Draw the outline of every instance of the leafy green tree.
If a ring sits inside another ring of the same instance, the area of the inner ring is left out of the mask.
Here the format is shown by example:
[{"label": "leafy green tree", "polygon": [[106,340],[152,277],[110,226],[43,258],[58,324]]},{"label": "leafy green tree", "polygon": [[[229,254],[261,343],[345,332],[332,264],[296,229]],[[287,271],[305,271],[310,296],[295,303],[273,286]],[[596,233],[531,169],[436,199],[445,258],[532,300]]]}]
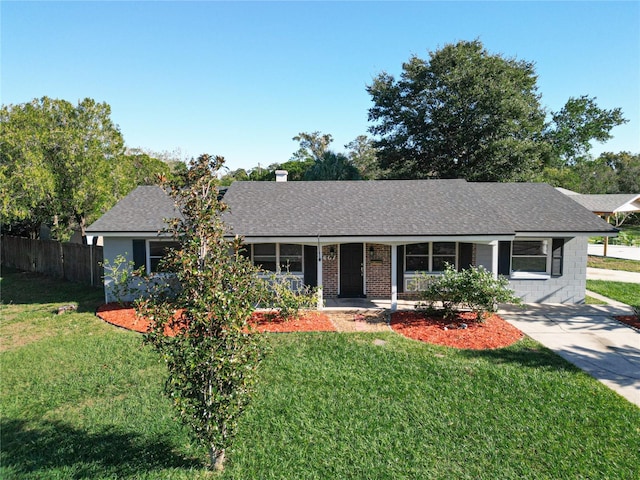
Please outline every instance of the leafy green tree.
[{"label": "leafy green tree", "polygon": [[640,194],[640,154],[632,154],[628,152],[621,152],[616,154],[609,152],[605,152],[598,158],[615,170],[616,174],[618,189],[618,193]]},{"label": "leafy green tree", "polygon": [[364,135],[360,135],[346,145],[347,152],[347,156],[353,165],[357,167],[362,178],[368,180],[374,180],[382,177],[382,172],[379,167],[377,156],[377,150],[372,139]]},{"label": "leafy green tree", "polygon": [[2,223],[6,225],[28,221],[30,225],[31,236],[35,238],[36,230],[42,221],[51,219],[51,210],[55,200],[56,176],[50,165],[47,153],[48,137],[52,128],[51,115],[43,115],[43,109],[54,110],[54,105],[46,98],[39,101],[18,105],[3,105],[0,112],[0,200]]},{"label": "leafy green tree", "polygon": [[[179,288],[155,290],[151,297],[138,303],[138,312],[153,321],[146,339],[163,357],[168,369],[166,392],[172,400],[181,419],[191,430],[197,440],[207,448],[213,468],[222,469],[226,452],[235,434],[238,420],[251,396],[257,367],[262,354],[259,335],[248,333],[248,322],[260,291],[255,268],[241,252],[240,239],[230,241],[226,236],[230,233],[220,218],[227,206],[218,199],[218,181],[216,175],[224,162],[223,158],[204,155],[192,162],[181,187],[173,186],[170,191],[181,211],[183,218],[171,221],[168,232],[180,242],[180,247],[169,254],[163,264],[165,269],[175,275]],[[166,336],[166,328],[176,330],[176,336]]]},{"label": "leafy green tree", "polygon": [[381,138],[376,143],[381,168],[390,169],[390,176],[396,178],[463,178],[474,181],[517,180],[529,178],[532,172],[540,168],[546,153],[544,146],[538,140],[543,130],[545,118],[536,85],[534,64],[488,53],[478,40],[449,44],[437,51],[430,53],[427,61],[414,56],[405,64],[399,80],[386,73],[381,73],[367,89],[375,105],[369,109],[369,120],[375,122],[368,130]]},{"label": "leafy green tree", "polygon": [[361,176],[359,171],[355,165],[343,154],[326,151],[321,158],[315,161],[309,170],[305,174],[304,180],[360,180]]},{"label": "leafy green tree", "polygon": [[235,181],[245,181],[249,180],[249,175],[245,169],[240,168],[235,170],[227,172],[226,174],[222,175],[220,179],[221,185],[225,186],[229,186]]},{"label": "leafy green tree", "polygon": [[118,172],[114,176],[116,180],[116,187],[119,197],[123,197],[139,185],[153,185],[160,184],[162,180],[172,178],[171,167],[165,162],[140,151],[133,149],[126,152],[116,166]]},{"label": "leafy green tree", "polygon": [[560,168],[586,161],[593,141],[603,142],[610,138],[613,127],[626,122],[619,108],[608,110],[599,108],[594,99],[587,96],[569,99],[561,111],[551,114],[551,119],[547,124],[537,89],[537,77],[532,63],[487,53],[480,41],[460,41],[430,53],[427,61],[414,56],[404,66],[399,80],[386,73],[380,74],[367,89],[375,105],[369,111],[369,120],[374,122],[369,131],[381,137],[376,143],[380,166],[389,169],[389,176],[396,178],[463,178],[474,181],[516,181],[533,179],[545,167]]},{"label": "leafy green tree", "polygon": [[2,190],[3,222],[33,220],[34,225],[39,225],[40,221],[53,220],[61,240],[67,236],[72,223],[78,225],[84,238],[84,229],[89,222],[95,219],[114,204],[118,198],[118,176],[121,172],[120,164],[124,151],[124,144],[120,131],[110,118],[110,105],[86,98],[75,106],[66,101],[43,97],[27,104],[3,106],[1,115],[3,140],[0,144],[1,174],[8,180]]},{"label": "leafy green tree", "polygon": [[612,137],[610,132],[614,127],[629,121],[624,119],[620,108],[609,110],[602,109],[597,106],[595,99],[587,96],[576,98],[571,97],[560,111],[552,114],[552,120],[545,133],[545,137],[552,147],[554,165],[572,165],[581,160],[587,159],[591,146],[592,141],[604,142]]},{"label": "leafy green tree", "polygon": [[291,160],[305,161],[309,159],[320,160],[333,140],[332,134],[323,134],[318,131],[309,133],[307,132],[302,132],[292,138],[292,140],[299,142],[300,146],[299,150],[294,153]]}]

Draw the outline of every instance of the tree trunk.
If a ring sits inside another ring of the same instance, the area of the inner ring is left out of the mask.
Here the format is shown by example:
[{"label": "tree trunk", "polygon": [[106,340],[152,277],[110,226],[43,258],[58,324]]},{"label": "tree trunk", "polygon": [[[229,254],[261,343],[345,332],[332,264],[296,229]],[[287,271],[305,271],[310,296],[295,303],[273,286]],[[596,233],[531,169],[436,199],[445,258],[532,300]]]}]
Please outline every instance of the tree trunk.
[{"label": "tree trunk", "polygon": [[83,245],[87,245],[86,228],[86,217],[82,214],[76,214],[76,220],[80,228],[80,231]]},{"label": "tree trunk", "polygon": [[224,449],[219,450],[212,445],[210,451],[211,465],[215,471],[221,471],[224,469],[225,453]]}]

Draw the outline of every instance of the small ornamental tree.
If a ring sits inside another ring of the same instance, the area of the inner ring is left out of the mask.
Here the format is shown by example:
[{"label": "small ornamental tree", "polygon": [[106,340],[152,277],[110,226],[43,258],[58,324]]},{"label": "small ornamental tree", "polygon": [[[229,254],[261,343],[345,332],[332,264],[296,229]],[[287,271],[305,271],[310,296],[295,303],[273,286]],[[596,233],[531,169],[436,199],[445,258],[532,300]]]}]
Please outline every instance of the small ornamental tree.
[{"label": "small ornamental tree", "polygon": [[471,267],[458,272],[448,263],[442,275],[431,277],[418,277],[414,285],[419,286],[419,296],[422,301],[417,308],[426,308],[430,310],[442,309],[445,317],[450,317],[462,309],[468,309],[475,313],[477,322],[481,322],[486,314],[496,312],[498,303],[511,303],[520,304],[521,300],[508,286],[508,280],[501,276],[494,278],[492,273],[482,267]]},{"label": "small ornamental tree", "polygon": [[148,298],[137,301],[138,314],[150,319],[150,328],[144,339],[162,355],[168,369],[168,377],[165,388],[181,419],[192,431],[196,439],[208,449],[212,467],[222,471],[226,452],[236,431],[238,419],[250,399],[259,362],[261,358],[260,335],[250,333],[248,323],[261,291],[254,266],[241,252],[240,239],[229,240],[229,232],[220,218],[227,206],[219,199],[216,174],[225,162],[223,158],[203,155],[193,162],[181,181],[181,188],[168,186],[183,218],[169,220],[167,231],[180,243],[180,247],[169,252],[162,263],[162,267],[179,287],[164,290],[155,278],[154,286]]}]

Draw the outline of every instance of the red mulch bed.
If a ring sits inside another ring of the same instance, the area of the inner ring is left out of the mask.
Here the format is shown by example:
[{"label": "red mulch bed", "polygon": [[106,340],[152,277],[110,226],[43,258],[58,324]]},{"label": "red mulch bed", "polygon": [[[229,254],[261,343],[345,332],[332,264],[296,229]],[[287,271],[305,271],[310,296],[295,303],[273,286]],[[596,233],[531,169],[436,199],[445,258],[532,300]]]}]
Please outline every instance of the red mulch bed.
[{"label": "red mulch bed", "polygon": [[615,319],[623,323],[639,330],[640,330],[640,317],[638,317],[634,315],[625,315],[623,316],[614,316]]},{"label": "red mulch bed", "polygon": [[421,312],[413,311],[392,313],[391,320],[391,326],[393,330],[409,338],[429,343],[462,349],[470,349],[474,350],[504,348],[520,340],[523,336],[522,332],[495,314],[490,316],[481,323],[475,322],[475,313],[461,313],[450,321],[441,317],[431,316]]},{"label": "red mulch bed", "polygon": [[[295,319],[285,320],[279,317],[272,312],[255,312],[250,323],[259,332],[290,332],[313,331],[335,331],[335,328],[327,315],[317,312],[307,312]],[[132,306],[115,303],[109,303],[100,306],[97,310],[96,315],[103,320],[111,324],[127,329],[143,333],[147,331],[149,323],[146,319],[137,316]],[[170,328],[166,333],[170,335],[174,333]]]}]

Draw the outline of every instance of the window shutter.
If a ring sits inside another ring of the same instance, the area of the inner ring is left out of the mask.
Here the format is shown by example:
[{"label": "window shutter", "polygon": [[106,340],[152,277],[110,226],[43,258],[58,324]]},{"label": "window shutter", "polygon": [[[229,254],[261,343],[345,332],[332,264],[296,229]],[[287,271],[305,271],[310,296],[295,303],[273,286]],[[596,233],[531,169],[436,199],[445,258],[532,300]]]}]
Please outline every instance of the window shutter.
[{"label": "window shutter", "polygon": [[563,250],[565,239],[559,238],[554,238],[552,242],[552,249],[551,272],[552,276],[558,277],[563,275]]},{"label": "window shutter", "polygon": [[472,267],[473,244],[469,243],[459,243],[458,248],[459,257],[458,258],[458,271]]},{"label": "window shutter", "polygon": [[317,287],[317,246],[304,245],[304,281],[305,285],[313,287]]},{"label": "window shutter", "polygon": [[141,267],[146,267],[146,244],[145,240],[139,239],[135,239],[131,242],[133,242],[133,253],[134,269],[137,269]]},{"label": "window shutter", "polygon": [[510,275],[511,261],[511,241],[500,241],[498,248],[498,275]]},{"label": "window shutter", "polygon": [[397,245],[397,269],[396,273],[397,277],[397,293],[404,293],[404,259],[405,245]]}]

